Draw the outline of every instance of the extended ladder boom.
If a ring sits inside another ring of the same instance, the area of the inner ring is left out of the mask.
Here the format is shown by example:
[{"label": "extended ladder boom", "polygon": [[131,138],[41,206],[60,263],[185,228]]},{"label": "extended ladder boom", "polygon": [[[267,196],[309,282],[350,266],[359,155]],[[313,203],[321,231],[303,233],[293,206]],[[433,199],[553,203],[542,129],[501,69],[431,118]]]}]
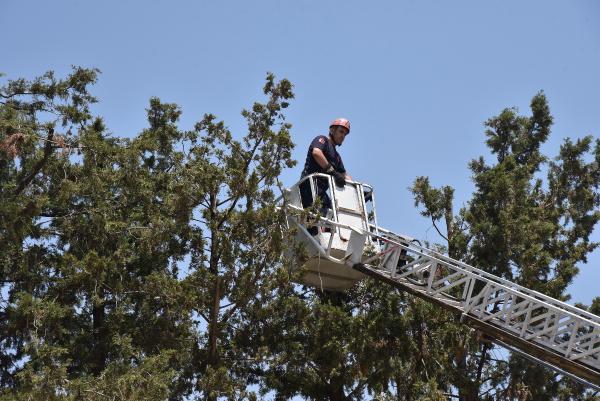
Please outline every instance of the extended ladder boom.
[{"label": "extended ladder boom", "polygon": [[363,263],[357,263],[352,266],[365,274],[404,290],[460,314],[463,322],[483,332],[492,340],[515,349],[526,356],[531,356],[595,388],[600,388],[600,318],[583,310],[490,274],[486,272],[411,242],[401,236],[379,228],[381,241],[385,244],[381,252]]}]

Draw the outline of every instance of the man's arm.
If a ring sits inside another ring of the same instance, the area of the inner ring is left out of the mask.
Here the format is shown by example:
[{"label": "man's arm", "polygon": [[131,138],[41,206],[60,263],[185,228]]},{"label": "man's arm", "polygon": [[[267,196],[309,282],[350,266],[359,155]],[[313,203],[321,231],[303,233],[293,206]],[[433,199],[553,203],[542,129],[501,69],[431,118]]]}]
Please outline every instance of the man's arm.
[{"label": "man's arm", "polygon": [[322,169],[325,169],[329,163],[321,149],[315,147],[312,151],[312,155],[314,159],[317,163]]}]

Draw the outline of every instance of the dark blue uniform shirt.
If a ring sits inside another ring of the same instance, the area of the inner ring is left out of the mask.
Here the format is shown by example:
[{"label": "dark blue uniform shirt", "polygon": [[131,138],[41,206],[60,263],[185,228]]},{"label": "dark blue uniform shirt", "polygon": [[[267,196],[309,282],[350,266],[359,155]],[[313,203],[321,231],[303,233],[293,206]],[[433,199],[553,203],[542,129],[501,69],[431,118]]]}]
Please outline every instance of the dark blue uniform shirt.
[{"label": "dark blue uniform shirt", "polygon": [[309,147],[304,168],[300,177],[303,177],[315,173],[325,173],[325,170],[318,165],[312,154],[313,149],[316,148],[320,149],[323,153],[328,162],[332,165],[335,170],[341,173],[346,173],[346,171],[341,157],[337,151],[335,146],[326,136],[320,135],[313,139]]}]

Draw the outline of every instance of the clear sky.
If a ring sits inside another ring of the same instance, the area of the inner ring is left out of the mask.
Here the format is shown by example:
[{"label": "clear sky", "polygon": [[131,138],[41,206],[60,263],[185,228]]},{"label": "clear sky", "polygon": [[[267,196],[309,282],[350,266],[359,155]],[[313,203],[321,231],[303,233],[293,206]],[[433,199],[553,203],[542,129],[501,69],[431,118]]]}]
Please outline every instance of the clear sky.
[{"label": "clear sky", "polygon": [[[179,104],[183,108],[182,128],[189,128],[207,112],[216,114],[237,134],[243,133],[244,123],[239,111],[259,98],[267,70],[294,82],[296,97],[287,114],[297,146],[294,156],[300,164],[283,175],[284,183],[292,185],[300,173],[308,144],[315,135],[326,132],[329,120],[342,115],[352,120],[352,132],[340,150],[350,174],[375,186],[380,225],[422,239],[439,240],[429,222],[416,212],[408,188],[417,175],[428,175],[435,186],[450,185],[456,188],[457,207],[468,200],[473,189],[466,163],[479,155],[489,155],[484,145],[483,122],[505,107],[515,106],[527,114],[530,98],[541,89],[547,94],[555,121],[552,135],[543,150],[555,156],[563,137],[600,136],[600,1],[288,1],[277,0],[237,1],[50,1],[0,0],[1,71],[11,78],[36,76],[51,68],[63,77],[72,65],[100,68],[102,75],[93,92],[101,99],[94,111],[103,116],[113,135],[132,136],[145,127],[145,109],[151,96]],[[595,251],[570,289],[574,301],[587,303],[600,294],[600,250]],[[600,241],[600,227],[593,238]]]}]

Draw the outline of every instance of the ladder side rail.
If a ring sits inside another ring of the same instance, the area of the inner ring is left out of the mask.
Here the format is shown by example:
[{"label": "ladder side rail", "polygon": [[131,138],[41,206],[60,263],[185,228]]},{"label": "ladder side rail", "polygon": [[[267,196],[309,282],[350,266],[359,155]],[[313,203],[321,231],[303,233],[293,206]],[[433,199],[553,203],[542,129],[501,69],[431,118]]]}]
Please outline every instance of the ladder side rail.
[{"label": "ladder side rail", "polygon": [[[513,288],[521,293],[526,294],[531,297],[536,298],[549,303],[554,304],[562,309],[566,309],[574,314],[583,316],[590,320],[600,323],[600,318],[597,316],[586,311],[566,303],[534,290],[529,289],[525,287],[472,266],[454,259],[448,257],[432,250],[428,250],[434,254],[434,256],[443,258],[441,260],[450,259],[454,263],[461,265],[462,267],[490,280],[498,282],[508,287]],[[410,244],[413,246],[418,247],[424,250],[427,250],[427,248],[414,244]]]},{"label": "ladder side rail", "polygon": [[[442,260],[437,259],[435,256],[428,256],[433,260],[451,270],[457,270],[469,276],[471,280],[479,280],[486,284],[493,283],[495,287],[517,296],[532,303],[536,307],[534,308],[542,307],[550,309],[561,314],[568,315],[579,320],[581,320],[595,327],[600,328],[600,323],[593,320],[587,319],[587,316],[583,316],[564,309],[562,304],[556,305],[548,302],[544,299],[539,299],[530,295],[529,293],[518,291],[521,289],[511,288],[500,283],[489,280],[487,277],[483,277],[472,271],[464,269],[460,267],[449,264]],[[480,295],[484,295],[484,299],[486,294],[477,294]]]},{"label": "ladder side rail", "polygon": [[[488,298],[492,291],[502,291],[513,294],[513,299],[520,299],[517,305],[522,308],[518,313],[512,313],[511,320],[504,320],[500,316],[490,319],[494,324],[511,331],[522,338],[529,337],[529,333],[534,333],[538,328],[530,324],[533,311],[540,309],[552,311],[553,314],[568,315],[578,322],[576,326],[570,328],[568,341],[570,345],[564,350],[559,351],[567,358],[573,353],[580,353],[579,349],[573,348],[573,344],[577,344],[578,330],[580,325],[590,326],[593,332],[599,326],[596,322],[590,321],[584,317],[564,309],[560,304],[554,305],[523,292],[518,288],[509,287],[500,282],[488,278],[468,269],[464,269],[460,266],[450,263],[435,256],[424,254],[400,243],[395,243],[396,247],[403,247],[424,257],[428,257],[436,262],[431,270],[426,289],[427,293],[431,296],[435,295],[432,290],[433,277],[439,265],[446,267],[453,275],[458,271],[469,277],[469,281],[478,280],[484,283],[484,287],[477,296],[468,303],[463,304],[463,313],[470,313],[482,319],[490,312],[486,311],[491,305]],[[547,342],[537,336],[530,341],[556,346],[562,342],[557,338],[549,338]],[[513,320],[522,315],[526,316],[512,325]],[[443,287],[435,293],[443,292],[448,289]],[[590,363],[594,364],[594,357],[590,359]],[[388,244],[394,242],[387,239]],[[536,318],[535,323],[542,319]],[[600,348],[597,352],[600,356]]]},{"label": "ladder side rail", "polygon": [[[563,308],[564,305],[570,306],[554,299],[550,297],[543,297],[547,299],[539,299],[526,291],[522,291],[523,287],[519,288],[514,288],[511,286],[507,286],[502,282],[492,279],[487,275],[481,275],[479,269],[471,268],[471,266],[465,264],[464,266],[456,266],[438,258],[437,255],[429,255],[423,252],[415,252],[408,247],[400,243],[397,244],[402,247],[417,254],[422,257],[430,258],[440,264],[441,264],[450,269],[455,269],[460,271],[474,279],[480,280],[485,283],[494,282],[503,289],[519,296],[535,302],[541,302],[546,305],[551,306],[555,309],[560,311],[564,311],[573,316],[586,318],[589,316],[580,316],[579,312],[584,310],[573,307],[567,308]],[[594,314],[586,314],[593,318],[598,319]],[[594,320],[586,319],[598,324],[600,324],[600,322],[594,322]],[[496,275],[491,277],[497,279]],[[576,309],[573,312],[572,309]]]},{"label": "ladder side rail", "polygon": [[[503,291],[507,294],[512,293],[514,299],[522,299],[515,305],[522,306],[522,310],[512,314],[511,321],[505,321],[498,316],[489,322],[512,332],[519,337],[524,338],[537,331],[536,327],[541,323],[532,326],[532,312],[539,309],[550,311],[554,314],[568,316],[577,322],[574,326],[567,330],[569,334],[566,348],[558,346],[564,342],[557,338],[548,338],[547,342],[538,336],[528,341],[538,342],[546,346],[552,346],[565,357],[570,358],[583,352],[577,346],[580,340],[578,339],[579,329],[582,325],[586,326],[594,332],[600,327],[597,323],[563,308],[561,304],[555,305],[521,291],[517,288],[506,286],[502,282],[497,282],[479,274],[479,272],[466,269],[431,255],[426,255],[422,252],[413,250],[398,242],[396,246],[402,246],[424,257],[428,257],[436,262],[431,269],[427,284],[427,294],[432,296],[432,288],[433,278],[439,265],[446,267],[452,275],[459,272],[469,277],[469,282],[478,280],[484,283],[484,288],[468,303],[463,304],[463,313],[473,314],[480,319],[484,318],[490,305],[488,298],[493,291]],[[600,361],[591,353],[597,353],[600,357],[600,348],[594,348],[594,344],[600,340],[599,336],[593,343],[585,348],[596,350],[589,353],[591,358],[586,358],[586,362],[592,365],[600,365]],[[512,319],[525,315],[523,319],[515,323],[511,325]],[[442,292],[449,288],[441,288],[436,293]],[[535,322],[543,320],[535,316]]]},{"label": "ladder side rail", "polygon": [[[434,257],[432,258],[428,255],[421,254],[423,261],[420,259],[410,263],[407,267],[412,267],[419,261],[424,264],[427,264],[427,259],[431,258],[436,262],[445,266],[450,270],[455,270],[449,275],[439,280],[435,283],[440,283],[452,276],[464,275],[459,280],[449,283],[446,287],[442,287],[435,290],[433,295],[444,291],[462,283],[468,281],[467,288],[467,295],[472,297],[472,292],[475,281],[480,280],[484,285],[484,289],[472,299],[468,299],[464,304],[464,311],[468,312],[472,308],[481,301],[485,304],[479,311],[481,315],[484,308],[488,306],[485,302],[486,298],[493,289],[489,286],[493,284],[495,291],[501,290],[504,291],[503,299],[520,299],[520,302],[513,303],[504,313],[510,312],[512,320],[535,309],[542,308],[549,311],[544,314],[549,317],[555,315],[569,316],[576,319],[582,319],[593,326],[597,326],[594,322],[572,313],[556,306],[530,296],[513,288],[504,286],[500,283],[496,283],[467,270],[461,268],[447,263]],[[501,310],[491,315],[484,316],[486,321],[502,315],[503,311]],[[416,269],[403,272],[397,277],[402,278],[415,272]],[[535,315],[532,323],[539,325],[538,321],[544,318]],[[431,285],[428,285],[428,289],[431,293]],[[491,300],[492,302],[496,301],[498,297]],[[516,312],[515,309],[522,309]],[[527,329],[527,324],[523,325]]]},{"label": "ladder side rail", "polygon": [[570,357],[571,360],[576,360],[581,359],[585,357],[589,356],[598,351],[596,350],[598,349],[592,348],[590,347],[585,351],[579,354],[575,354]]},{"label": "ladder side rail", "polygon": [[[569,334],[566,339],[543,337],[539,334],[531,336],[528,334],[536,330],[531,327],[532,317],[532,312],[540,308],[546,309],[548,305],[534,299],[524,299],[511,307],[521,309],[512,315],[513,322],[508,324],[498,318],[487,322],[506,332],[533,344],[538,344],[545,347],[550,352],[554,352],[567,359],[573,360],[577,359],[585,365],[599,369],[600,348],[594,348],[600,338],[596,338],[593,343],[587,342],[584,347],[579,346],[581,342],[587,340],[591,335],[581,336],[578,330],[582,324],[586,325],[585,321],[574,316],[570,316],[568,321],[578,322],[576,325],[568,323],[570,327],[564,332]],[[495,294],[498,284],[488,281],[486,285],[470,305],[456,306],[452,306],[462,314],[466,313],[482,323],[490,305],[486,300],[491,294],[494,300],[499,299]],[[426,298],[434,298],[429,286],[421,295]],[[515,291],[511,291],[513,296],[519,294]],[[445,301],[437,298],[438,303]],[[508,292],[504,297],[509,297]]]},{"label": "ladder side rail", "polygon": [[[555,304],[547,302],[546,299],[539,299],[530,295],[526,292],[518,291],[522,288],[516,287],[506,286],[501,282],[494,280],[489,280],[488,275],[482,276],[477,269],[474,271],[470,269],[463,269],[459,266],[449,263],[445,260],[441,260],[431,254],[427,255],[422,252],[415,252],[424,257],[428,257],[444,265],[451,270],[462,270],[464,274],[470,276],[470,283],[478,280],[482,281],[487,286],[493,282],[497,289],[513,294],[512,299],[522,299],[517,303],[522,309],[519,313],[512,313],[511,320],[503,320],[500,316],[493,321],[494,324],[514,332],[521,338],[530,337],[528,333],[534,333],[538,329],[529,325],[532,310],[542,308],[545,310],[552,310],[555,315],[563,315],[560,320],[566,315],[572,318],[580,324],[591,326],[592,332],[598,327],[598,323],[589,320],[586,316],[582,316],[578,313],[573,313],[561,303]],[[484,310],[489,306],[484,299],[489,295],[485,292],[482,297],[480,296],[476,299],[464,305],[463,313],[470,313],[474,307],[476,302],[478,303],[480,298],[483,305],[479,310],[480,319],[485,316]],[[546,346],[551,346],[555,347],[562,342],[558,337],[551,337],[546,341],[539,335],[529,341],[538,342]],[[569,340],[575,341],[579,333],[576,328],[570,328],[569,333]],[[573,350],[567,347],[566,351],[563,349],[561,353],[568,357],[575,353],[580,353],[579,349]],[[519,321],[515,324],[511,324],[513,319],[526,313],[525,321]],[[403,244],[385,239],[388,242],[395,242],[395,245],[399,246],[414,252],[413,250]],[[590,364],[598,364],[598,360],[595,355],[588,359]],[[428,280],[427,292],[431,295],[431,282]],[[469,296],[473,288],[470,284]],[[598,349],[598,357],[600,357],[600,349]],[[437,292],[444,292],[443,288]]]},{"label": "ladder side rail", "polygon": [[[392,242],[399,246],[420,256],[427,257],[431,257],[439,263],[442,263],[451,268],[455,265],[463,271],[467,271],[485,281],[489,280],[497,283],[508,289],[512,289],[521,294],[526,295],[530,298],[537,299],[552,305],[561,310],[567,310],[571,314],[582,317],[600,324],[600,317],[556,299],[514,283],[457,260],[451,258],[417,244],[411,243],[407,245],[390,238],[383,238],[383,240]],[[392,232],[385,230],[390,234],[394,235]],[[401,238],[405,236],[397,236]]]},{"label": "ladder side rail", "polygon": [[553,348],[539,343],[521,338],[514,332],[489,322],[484,322],[476,316],[469,314],[462,314],[460,308],[454,303],[449,303],[441,297],[430,297],[421,287],[403,279],[394,279],[385,271],[380,270],[368,265],[360,264],[354,267],[359,271],[370,276],[383,283],[387,283],[423,299],[445,308],[461,316],[461,321],[469,326],[480,330],[491,340],[501,345],[510,344],[515,348],[508,348],[525,356],[534,356],[546,366],[557,371],[563,372],[576,379],[581,380],[583,384],[588,385],[596,389],[600,389],[600,368],[589,363],[589,359],[585,361],[573,358],[568,358]]},{"label": "ladder side rail", "polygon": [[[532,297],[538,297],[547,302],[560,305],[575,314],[581,314],[591,320],[596,320],[600,321],[600,318],[588,312],[546,295],[514,283],[510,281],[494,275],[460,261],[451,258],[447,256],[419,245],[412,243],[408,246],[404,244],[397,242],[390,238],[385,238],[385,240],[394,242],[399,245],[410,251],[414,251],[410,247],[419,248],[422,252],[414,252],[423,256],[423,252],[424,252],[435,257],[439,261],[447,262],[447,260],[462,267],[490,280],[501,283],[509,287],[513,287]],[[395,234],[388,230],[380,230],[383,232],[402,238],[409,238],[405,236]]]},{"label": "ladder side rail", "polygon": [[[565,309],[576,315],[582,315],[590,320],[596,320],[600,323],[600,318],[588,312],[568,304],[564,302],[527,288],[486,272],[462,262],[453,260],[452,263],[458,263],[461,267],[474,273],[479,276],[488,280],[494,281],[504,286],[515,290],[522,294],[526,294],[528,297],[535,298],[548,303],[555,305],[561,309]],[[434,251],[431,251],[435,257],[439,257],[441,255]],[[443,257],[442,262],[445,262],[446,257]]]}]

